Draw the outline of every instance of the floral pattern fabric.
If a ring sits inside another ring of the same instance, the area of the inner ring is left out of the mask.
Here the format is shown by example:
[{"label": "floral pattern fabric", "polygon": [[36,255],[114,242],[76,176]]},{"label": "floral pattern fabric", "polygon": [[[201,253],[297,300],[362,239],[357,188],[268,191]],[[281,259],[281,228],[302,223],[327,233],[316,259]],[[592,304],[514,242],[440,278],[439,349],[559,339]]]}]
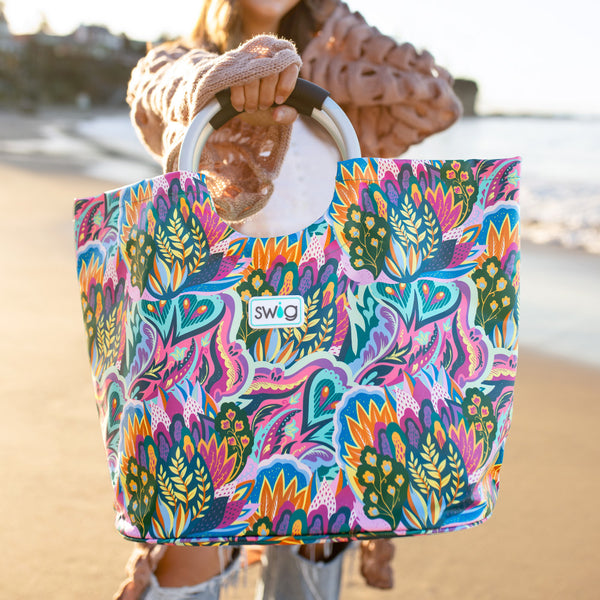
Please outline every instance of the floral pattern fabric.
[{"label": "floral pattern fabric", "polygon": [[[499,470],[510,422],[517,353],[519,274],[519,159],[440,161],[361,159],[339,162],[334,198],[325,216],[299,233],[275,238],[250,238],[233,230],[216,214],[201,176],[185,172],[172,173],[75,203],[77,266],[94,388],[114,493],[117,529],[128,539],[176,543],[292,543],[407,535],[464,528],[486,520],[496,503]],[[299,327],[251,328],[248,311],[250,298],[300,296],[304,303],[304,320]]]}]

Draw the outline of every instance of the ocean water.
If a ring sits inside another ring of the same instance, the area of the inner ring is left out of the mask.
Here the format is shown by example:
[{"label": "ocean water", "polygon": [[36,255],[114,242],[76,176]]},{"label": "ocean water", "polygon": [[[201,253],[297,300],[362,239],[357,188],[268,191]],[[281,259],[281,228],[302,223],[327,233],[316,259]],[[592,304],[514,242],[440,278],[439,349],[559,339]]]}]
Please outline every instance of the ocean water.
[{"label": "ocean water", "polygon": [[[600,255],[600,119],[512,117],[477,117],[463,119],[446,131],[431,137],[410,149],[404,156],[408,158],[491,158],[520,156],[522,160],[522,185],[521,198],[522,238],[538,243],[557,243],[566,247],[582,249]],[[107,156],[89,167],[92,175],[116,177],[115,167],[125,184],[155,174],[158,170],[139,143],[126,115],[111,115],[81,121],[79,129],[80,134],[94,140],[103,148],[111,148],[116,153],[129,157],[125,165],[113,156]]]}]

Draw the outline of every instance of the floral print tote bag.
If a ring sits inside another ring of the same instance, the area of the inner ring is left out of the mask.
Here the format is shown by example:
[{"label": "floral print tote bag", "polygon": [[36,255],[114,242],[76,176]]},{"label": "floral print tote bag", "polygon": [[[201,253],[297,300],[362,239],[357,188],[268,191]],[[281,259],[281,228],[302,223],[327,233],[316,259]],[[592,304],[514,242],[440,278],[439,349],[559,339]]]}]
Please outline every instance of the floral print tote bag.
[{"label": "floral print tote bag", "polygon": [[[75,202],[78,277],[95,395],[113,489],[117,529],[130,540],[188,544],[301,543],[410,535],[466,528],[487,520],[496,502],[503,450],[510,424],[517,356],[519,277],[519,159],[419,161],[345,157],[338,165],[334,196],[325,215],[296,234],[273,238],[250,238],[232,229],[215,211],[203,177],[184,169]],[[328,114],[342,151],[355,142],[335,104],[328,98],[311,113]],[[184,145],[196,158],[204,135],[196,128]],[[209,109],[221,118],[221,107]]]}]

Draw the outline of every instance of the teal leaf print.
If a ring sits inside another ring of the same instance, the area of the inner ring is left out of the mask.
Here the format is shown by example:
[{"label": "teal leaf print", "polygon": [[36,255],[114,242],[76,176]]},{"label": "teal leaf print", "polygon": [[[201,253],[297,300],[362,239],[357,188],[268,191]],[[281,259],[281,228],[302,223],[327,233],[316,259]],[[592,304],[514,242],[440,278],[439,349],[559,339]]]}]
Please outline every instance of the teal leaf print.
[{"label": "teal leaf print", "polygon": [[277,295],[275,289],[267,282],[265,272],[261,269],[255,269],[245,279],[238,284],[236,290],[242,301],[243,314],[238,332],[238,338],[242,339],[248,348],[252,347],[263,334],[263,330],[254,329],[250,327],[248,310],[249,302],[252,297],[267,296]]},{"label": "teal leaf print", "polygon": [[156,248],[154,267],[148,278],[149,282],[155,293],[162,294],[168,291],[174,291],[180,288],[189,276],[201,272],[206,265],[210,257],[210,250],[208,241],[202,225],[194,213],[190,212],[185,217],[177,203],[170,208],[163,221],[158,216],[158,212],[155,208],[151,212],[155,221],[154,239]]},{"label": "teal leaf print", "polygon": [[348,244],[351,266],[357,270],[367,269],[376,278],[382,270],[386,254],[389,248],[390,231],[387,221],[383,218],[371,212],[363,211],[358,205],[354,204],[347,209],[347,219],[343,231],[344,236]]},{"label": "teal leaf print", "polygon": [[483,456],[481,460],[482,463],[486,461],[490,453],[497,429],[497,420],[492,403],[480,389],[476,388],[470,388],[466,392],[462,407],[463,415],[468,423],[474,424],[477,440],[483,440],[484,448]]},{"label": "teal leaf print", "polygon": [[[95,312],[88,299],[88,295],[84,292],[82,292],[80,298],[82,309],[87,342],[88,356],[92,357],[94,340],[96,335],[96,328],[97,322]],[[91,294],[95,291],[92,287]]]},{"label": "teal leaf print", "polygon": [[359,482],[364,488],[363,497],[365,514],[372,519],[382,519],[389,523],[392,530],[396,529],[400,521],[402,513],[402,506],[405,501],[408,488],[408,479],[404,468],[401,463],[386,455],[380,454],[372,447],[367,446],[361,451],[360,464],[357,470],[357,477]]},{"label": "teal leaf print", "polygon": [[447,440],[442,447],[431,431],[427,431],[422,436],[417,449],[411,448],[408,452],[406,466],[410,482],[407,501],[403,508],[403,519],[409,527],[419,529],[439,526],[445,511],[450,505],[462,502],[468,495],[468,477],[465,465],[458,449],[451,440]]},{"label": "teal leaf print", "polygon": [[448,506],[459,503],[466,499],[469,493],[468,480],[468,474],[460,451],[454,442],[449,438],[443,448],[443,452],[447,458],[448,464],[448,471],[449,477],[444,488],[444,496]]},{"label": "teal leaf print", "polygon": [[229,477],[232,481],[243,469],[246,463],[247,458],[251,452],[254,440],[254,436],[250,428],[249,422],[246,413],[240,409],[237,405],[231,402],[226,402],[221,405],[220,410],[215,419],[215,428],[220,437],[227,440],[228,448],[228,457],[235,456],[235,461],[234,473]]},{"label": "teal leaf print", "polygon": [[181,536],[192,520],[202,518],[210,510],[214,497],[214,487],[207,467],[202,456],[196,453],[190,456],[181,445],[175,445],[170,450],[167,460],[158,462],[156,479],[158,491],[158,499],[156,512],[152,520],[153,529],[163,537],[174,537]]},{"label": "teal leaf print", "polygon": [[516,305],[516,291],[508,275],[502,270],[500,262],[495,256],[485,260],[481,267],[473,271],[471,278],[475,283],[478,294],[478,305],[474,324],[482,326],[487,335],[491,334],[495,326],[504,321]]},{"label": "teal leaf print", "polygon": [[214,495],[213,483],[209,471],[203,458],[200,454],[195,454],[191,464],[193,476],[191,480],[191,484],[195,492],[189,504],[193,519],[201,519],[210,509]]},{"label": "teal leaf print", "polygon": [[151,236],[133,226],[131,230],[129,238],[125,244],[124,252],[129,262],[132,285],[136,287],[143,293],[148,280],[148,276],[153,264],[156,251],[156,246]]},{"label": "teal leaf print", "polygon": [[[117,382],[112,382],[107,391],[105,407],[98,406],[99,411],[106,411],[106,421],[104,434],[107,450],[111,452],[118,453],[120,426],[124,403],[125,405],[124,390]],[[112,479],[117,473],[111,469],[111,477]]]},{"label": "teal leaf print", "polygon": [[460,225],[470,213],[477,199],[479,188],[478,182],[475,178],[473,171],[473,161],[462,161],[457,160],[444,162],[440,174],[442,180],[448,188],[453,190],[455,203],[461,205],[461,213],[456,225]]},{"label": "teal leaf print", "polygon": [[127,510],[132,523],[136,525],[140,532],[141,536],[145,536],[149,528],[156,502],[157,494],[157,487],[156,482],[151,473],[137,462],[135,458],[129,457],[127,464],[127,468],[125,476],[125,487],[130,500],[127,503]]},{"label": "teal leaf print", "polygon": [[323,299],[323,293],[322,289],[316,289],[306,300],[306,317],[303,325],[289,330],[297,345],[298,350],[297,359],[301,358],[322,349],[327,349],[335,336],[337,320],[336,317],[337,312],[335,304],[329,304],[322,307]]},{"label": "teal leaf print", "polygon": [[389,206],[388,213],[394,252],[393,258],[388,258],[388,266],[393,274],[397,272],[403,277],[415,275],[425,262],[435,258],[441,248],[442,240],[442,233],[438,218],[429,202],[423,199],[418,207],[413,199],[406,193],[399,206]]}]

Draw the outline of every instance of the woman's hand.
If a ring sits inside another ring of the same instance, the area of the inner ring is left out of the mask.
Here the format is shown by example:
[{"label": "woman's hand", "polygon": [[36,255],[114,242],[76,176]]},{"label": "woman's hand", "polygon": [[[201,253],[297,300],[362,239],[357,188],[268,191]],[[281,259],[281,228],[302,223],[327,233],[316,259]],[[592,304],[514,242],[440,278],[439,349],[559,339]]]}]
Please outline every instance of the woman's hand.
[{"label": "woman's hand", "polygon": [[274,104],[281,105],[273,109],[272,116],[274,121],[281,124],[289,124],[293,123],[298,114],[294,108],[283,105],[295,87],[299,72],[298,65],[291,65],[279,73],[255,80],[244,85],[231,87],[231,105],[239,112],[254,113],[258,111],[268,111]]}]

